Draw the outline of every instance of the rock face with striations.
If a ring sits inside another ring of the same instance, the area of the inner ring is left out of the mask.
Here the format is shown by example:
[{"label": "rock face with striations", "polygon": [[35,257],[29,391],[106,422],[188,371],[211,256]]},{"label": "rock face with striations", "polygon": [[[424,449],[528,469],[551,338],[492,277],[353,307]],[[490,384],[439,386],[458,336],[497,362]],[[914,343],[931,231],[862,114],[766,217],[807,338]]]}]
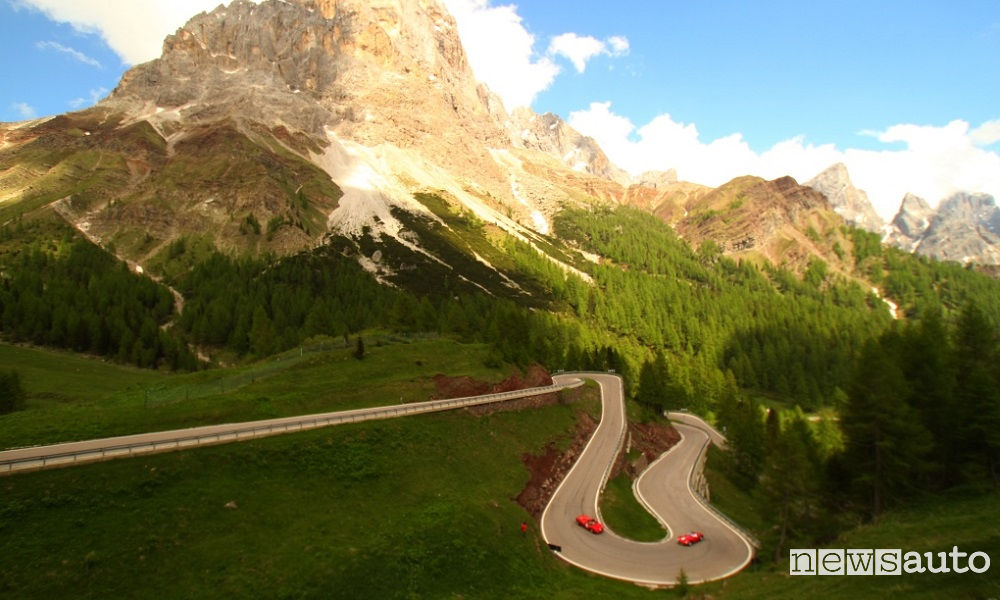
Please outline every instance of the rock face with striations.
[{"label": "rock face with striations", "polygon": [[156,121],[157,115],[176,116],[187,122],[211,121],[226,117],[284,127],[323,139],[329,129],[337,136],[368,146],[388,143],[401,148],[418,147],[427,160],[488,180],[502,180],[485,147],[504,147],[510,144],[506,131],[494,118],[504,110],[485,88],[476,82],[462,47],[454,20],[438,3],[395,0],[333,0],[255,3],[239,0],[197,16],[165,40],[162,57],[128,71],[110,99]]},{"label": "rock face with striations", "polygon": [[885,224],[881,217],[876,213],[865,192],[854,187],[850,179],[846,166],[842,163],[837,163],[828,168],[809,181],[805,185],[823,193],[829,200],[835,211],[843,217],[849,224],[871,232],[881,232]]},{"label": "rock face with striations", "polygon": [[943,201],[920,240],[916,251],[939,259],[954,260],[965,263],[1000,264],[1000,210],[996,205],[993,197],[987,194],[972,194],[959,192],[953,195]]}]

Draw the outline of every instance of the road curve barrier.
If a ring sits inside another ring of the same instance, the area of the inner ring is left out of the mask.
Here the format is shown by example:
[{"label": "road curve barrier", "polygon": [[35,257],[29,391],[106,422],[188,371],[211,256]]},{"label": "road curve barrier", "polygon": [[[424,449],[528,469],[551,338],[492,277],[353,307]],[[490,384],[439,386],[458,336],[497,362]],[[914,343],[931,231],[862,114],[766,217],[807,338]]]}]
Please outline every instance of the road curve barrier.
[{"label": "road curve barrier", "polygon": [[689,477],[689,484],[699,502],[718,517],[740,533],[756,550],[760,550],[762,546],[759,540],[747,530],[710,503],[709,499],[703,494],[702,488],[698,483],[698,478],[704,479],[704,468],[706,460],[709,442],[724,450],[726,440],[725,436],[700,417],[690,413],[673,411],[665,414],[668,418],[705,431],[708,436],[700,452],[698,460],[692,468]]},{"label": "road curve barrier", "polygon": [[0,452],[0,476],[21,472],[60,467],[231,442],[241,441],[341,424],[384,419],[451,410],[553,393],[583,385],[582,379],[559,384],[485,395],[324,413],[221,425],[213,425],[177,430],[121,436],[100,439],[14,449]]}]

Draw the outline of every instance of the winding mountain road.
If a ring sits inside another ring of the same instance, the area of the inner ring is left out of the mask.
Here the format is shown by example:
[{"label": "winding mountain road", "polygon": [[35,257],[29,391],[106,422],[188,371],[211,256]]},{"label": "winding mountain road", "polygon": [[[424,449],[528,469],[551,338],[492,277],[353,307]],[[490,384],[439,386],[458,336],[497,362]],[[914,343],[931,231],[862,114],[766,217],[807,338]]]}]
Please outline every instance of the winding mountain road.
[{"label": "winding mountain road", "polygon": [[[573,565],[598,574],[651,586],[674,585],[682,568],[691,584],[727,577],[746,567],[754,554],[750,542],[700,501],[690,487],[690,478],[710,442],[723,443],[721,436],[698,419],[687,415],[674,415],[682,440],[656,461],[638,478],[635,488],[641,502],[668,529],[668,536],[659,542],[643,543],[625,539],[607,528],[601,536],[592,534],[577,525],[575,517],[582,512],[600,517],[599,498],[624,440],[627,426],[621,377],[607,374],[569,374],[555,376],[553,386],[483,396],[360,409],[242,423],[209,426],[0,451],[0,475],[231,442],[351,422],[400,417],[491,403],[556,391],[581,385],[583,379],[592,379],[601,386],[602,419],[578,459],[552,497],[541,518],[541,531],[547,543],[560,546],[559,556]],[[697,529],[705,534],[705,540],[688,548],[676,544],[676,535]]]},{"label": "winding mountain road", "polygon": [[[621,537],[608,528],[600,535],[591,534],[576,523],[575,518],[580,513],[595,515],[601,520],[598,499],[623,441],[626,427],[622,381],[617,375],[559,375],[556,381],[565,382],[578,376],[595,380],[601,387],[603,408],[601,421],[576,463],[559,486],[542,515],[541,530],[547,543],[562,547],[557,556],[578,567],[602,575],[651,586],[674,585],[682,568],[691,584],[728,577],[744,568],[754,556],[752,546],[745,537],[704,505],[690,487],[690,476],[711,439],[706,429],[686,424],[674,423],[683,439],[651,465],[638,479],[635,488],[643,504],[668,530],[668,536],[659,542],[643,543]],[[694,530],[705,534],[704,541],[689,547],[678,545],[676,536]]]}]

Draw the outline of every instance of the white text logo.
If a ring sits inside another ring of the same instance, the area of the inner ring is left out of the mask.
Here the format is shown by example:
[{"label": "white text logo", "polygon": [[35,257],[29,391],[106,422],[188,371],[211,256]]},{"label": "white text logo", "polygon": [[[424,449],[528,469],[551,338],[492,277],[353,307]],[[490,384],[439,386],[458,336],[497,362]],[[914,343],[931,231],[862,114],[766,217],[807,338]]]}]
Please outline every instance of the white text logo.
[{"label": "white text logo", "polygon": [[954,546],[950,552],[904,552],[900,549],[790,549],[790,575],[900,575],[904,573],[985,573],[990,568],[990,556],[984,552],[965,553]]}]

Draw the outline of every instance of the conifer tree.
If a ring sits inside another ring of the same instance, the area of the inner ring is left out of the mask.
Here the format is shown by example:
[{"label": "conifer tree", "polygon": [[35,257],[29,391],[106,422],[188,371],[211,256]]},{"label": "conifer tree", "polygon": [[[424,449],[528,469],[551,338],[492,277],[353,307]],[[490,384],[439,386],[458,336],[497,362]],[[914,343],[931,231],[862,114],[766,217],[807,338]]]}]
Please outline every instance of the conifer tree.
[{"label": "conifer tree", "polygon": [[883,335],[880,340],[869,342],[862,351],[847,404],[842,417],[842,426],[846,439],[846,459],[854,473],[854,483],[872,519],[877,519],[887,506],[898,500],[914,487],[928,469],[926,458],[930,448],[930,437],[916,413],[906,401],[909,391],[899,360],[899,335],[891,331]]}]

